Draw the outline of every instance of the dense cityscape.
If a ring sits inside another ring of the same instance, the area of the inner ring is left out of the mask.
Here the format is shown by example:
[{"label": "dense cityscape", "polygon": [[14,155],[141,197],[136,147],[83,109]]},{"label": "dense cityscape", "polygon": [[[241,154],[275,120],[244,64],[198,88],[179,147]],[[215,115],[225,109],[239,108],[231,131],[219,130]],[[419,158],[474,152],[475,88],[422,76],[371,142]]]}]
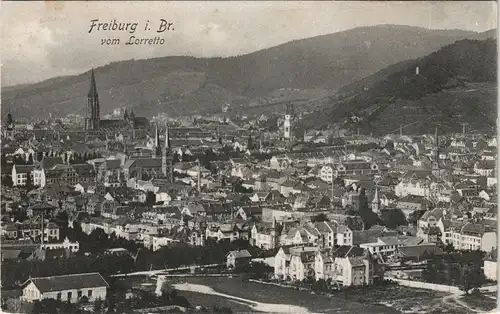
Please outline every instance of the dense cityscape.
[{"label": "dense cityscape", "polygon": [[1,1],[0,18],[1,91],[0,108],[0,313],[10,314],[129,314],[176,313],[363,314],[466,314],[498,312],[498,86],[497,3],[492,1],[161,1]]},{"label": "dense cityscape", "polygon": [[[209,281],[213,284],[229,287],[243,281],[252,289],[264,283],[273,285],[272,289],[292,290],[282,294],[315,292],[315,298],[327,296],[349,311],[359,312],[369,307],[372,312],[391,313],[391,295],[411,293],[418,297],[417,288],[429,289],[421,297],[443,294],[443,301],[434,313],[466,313],[495,307],[494,285],[497,279],[497,219],[496,170],[497,138],[489,134],[469,133],[466,124],[460,134],[440,134],[438,127],[430,134],[416,136],[404,133],[403,124],[397,134],[375,137],[340,129],[296,131],[301,115],[291,102],[273,116],[227,118],[224,114],[173,118],[161,115],[148,120],[125,107],[101,119],[98,78],[91,70],[84,117],[76,116],[19,123],[9,112],[2,131],[1,169],[2,173],[2,309],[9,311],[101,313],[187,311],[204,311],[225,313],[251,311],[274,312],[277,305],[247,301],[221,302],[214,293],[202,292],[216,299],[199,299],[190,295]],[[279,302],[277,298],[273,303],[290,306],[285,312],[321,311],[290,300]],[[237,297],[250,299],[251,293],[243,289]],[[237,291],[227,287],[223,292],[234,295]],[[266,127],[273,118],[278,122],[272,128]],[[378,291],[388,292],[370,299]]]}]

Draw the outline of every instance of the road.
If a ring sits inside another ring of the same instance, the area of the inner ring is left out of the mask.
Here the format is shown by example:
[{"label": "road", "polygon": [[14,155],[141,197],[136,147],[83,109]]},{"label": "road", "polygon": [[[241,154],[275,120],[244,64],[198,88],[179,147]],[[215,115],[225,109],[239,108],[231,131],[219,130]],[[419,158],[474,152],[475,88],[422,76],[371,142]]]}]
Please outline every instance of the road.
[{"label": "road", "polygon": [[189,270],[193,268],[196,269],[213,267],[222,266],[225,264],[208,264],[210,265],[205,265],[189,266],[176,268],[164,269],[157,270],[143,271],[134,272],[130,273],[120,274],[111,275],[111,277],[119,277],[138,276],[151,276],[159,274],[166,272],[169,272],[183,270]]}]

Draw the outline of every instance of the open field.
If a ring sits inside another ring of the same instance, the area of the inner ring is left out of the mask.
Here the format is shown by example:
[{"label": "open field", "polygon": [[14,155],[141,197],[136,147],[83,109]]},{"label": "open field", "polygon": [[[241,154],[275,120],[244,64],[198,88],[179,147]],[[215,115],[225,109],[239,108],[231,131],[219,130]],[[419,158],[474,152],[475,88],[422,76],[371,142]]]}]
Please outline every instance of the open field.
[{"label": "open field", "polygon": [[468,296],[464,296],[460,298],[461,300],[471,307],[477,309],[477,310],[486,312],[494,310],[496,307],[496,296],[492,299],[490,296],[486,295],[470,295]]},{"label": "open field", "polygon": [[[214,306],[231,308],[234,313],[264,312],[277,313],[276,304],[282,305],[284,310],[288,304],[290,308],[301,309],[300,313],[397,313],[420,314],[426,313],[435,314],[467,314],[471,312],[463,306],[447,293],[433,291],[393,285],[334,293],[331,297],[294,289],[254,282],[243,281],[238,278],[216,277],[177,277],[170,279],[170,283],[179,290],[179,294],[185,296],[193,306],[201,305],[211,311]],[[484,310],[491,309],[494,301],[485,296],[486,300]],[[470,306],[476,309],[476,304],[465,302]],[[133,277],[128,277],[127,281],[135,281]]]},{"label": "open field", "polygon": [[266,285],[253,282],[244,282],[238,279],[222,278],[186,278],[185,282],[210,286],[218,292],[259,302],[270,303],[281,303],[304,307],[313,313],[409,313],[447,313],[454,314],[469,313],[458,306],[453,306],[443,303],[443,297],[448,294],[431,291],[398,286],[377,287],[377,289],[350,291],[346,293],[339,293],[332,297],[323,296],[302,291],[270,285]]}]

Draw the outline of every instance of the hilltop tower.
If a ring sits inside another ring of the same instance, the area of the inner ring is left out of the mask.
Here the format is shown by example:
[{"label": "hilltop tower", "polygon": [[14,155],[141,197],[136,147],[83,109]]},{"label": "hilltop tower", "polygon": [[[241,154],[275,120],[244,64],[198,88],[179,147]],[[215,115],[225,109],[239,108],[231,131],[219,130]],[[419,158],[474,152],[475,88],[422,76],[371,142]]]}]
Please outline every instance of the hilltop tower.
[{"label": "hilltop tower", "polygon": [[85,130],[94,130],[99,129],[100,119],[100,108],[98,95],[96,85],[94,71],[92,68],[91,73],[91,78],[89,90],[87,97],[86,113],[85,124]]},{"label": "hilltop tower", "polygon": [[165,138],[165,144],[164,148],[162,152],[162,170],[163,174],[167,179],[170,183],[173,183],[173,155],[172,155],[170,143],[169,128],[168,123],[166,127]]},{"label": "hilltop tower", "polygon": [[284,138],[286,139],[290,139],[290,141],[293,137],[293,124],[295,112],[294,114],[294,108],[292,104],[288,104],[287,103],[286,108],[284,123]]}]

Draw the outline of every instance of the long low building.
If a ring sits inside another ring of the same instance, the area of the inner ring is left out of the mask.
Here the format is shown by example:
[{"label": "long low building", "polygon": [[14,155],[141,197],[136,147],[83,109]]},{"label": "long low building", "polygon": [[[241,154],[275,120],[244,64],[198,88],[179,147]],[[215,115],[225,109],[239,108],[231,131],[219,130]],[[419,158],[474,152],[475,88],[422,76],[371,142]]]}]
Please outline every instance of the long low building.
[{"label": "long low building", "polygon": [[108,284],[102,276],[98,273],[88,273],[84,274],[76,274],[59,276],[30,278],[22,285],[24,286],[22,300],[29,302],[39,301],[45,299],[53,299],[75,303],[85,297],[91,302],[99,299],[104,300],[106,299]]}]

